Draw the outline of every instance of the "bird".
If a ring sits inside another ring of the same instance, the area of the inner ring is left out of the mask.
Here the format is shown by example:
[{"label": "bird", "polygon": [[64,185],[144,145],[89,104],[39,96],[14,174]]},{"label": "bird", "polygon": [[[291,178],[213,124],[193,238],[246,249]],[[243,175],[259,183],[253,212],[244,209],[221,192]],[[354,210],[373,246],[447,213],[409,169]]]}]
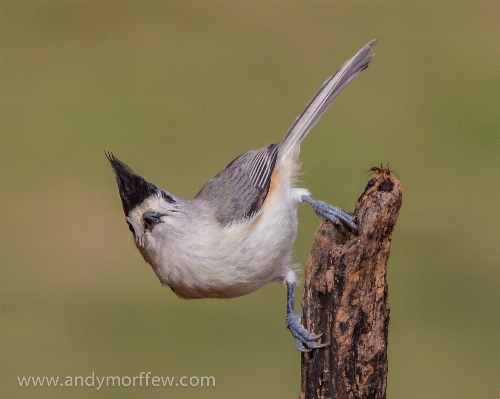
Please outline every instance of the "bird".
[{"label": "bird", "polygon": [[322,335],[309,332],[301,323],[301,312],[294,314],[294,296],[298,279],[292,265],[292,246],[296,238],[298,223],[297,212],[299,203],[309,203],[317,215],[337,225],[344,223],[349,229],[358,230],[355,217],[337,207],[312,198],[308,190],[296,186],[300,165],[299,160],[300,144],[339,93],[357,76],[368,67],[374,56],[371,51],[377,39],[368,43],[326,80],[291,126],[281,141],[240,155],[204,185],[193,199],[182,198],[146,180],[109,152],[104,152],[114,172],[126,222],[133,236],[136,247],[162,284],[169,287],[179,297],[185,299],[218,298],[234,298],[249,294],[271,282],[280,282],[286,286],[287,298],[286,327],[290,330],[299,351],[306,352],[324,347],[329,344],[317,342]]}]

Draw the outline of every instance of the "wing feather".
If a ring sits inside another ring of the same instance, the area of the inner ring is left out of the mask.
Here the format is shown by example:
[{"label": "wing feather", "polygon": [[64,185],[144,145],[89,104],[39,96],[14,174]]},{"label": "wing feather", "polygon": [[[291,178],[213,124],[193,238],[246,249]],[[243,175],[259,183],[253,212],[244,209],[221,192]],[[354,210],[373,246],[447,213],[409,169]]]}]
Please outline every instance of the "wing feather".
[{"label": "wing feather", "polygon": [[213,208],[214,214],[219,223],[226,225],[233,222],[253,217],[261,208],[268,193],[271,181],[271,177],[276,163],[278,148],[277,144],[272,144],[259,150],[247,152],[234,160],[222,171],[207,183],[194,198],[208,200]]}]

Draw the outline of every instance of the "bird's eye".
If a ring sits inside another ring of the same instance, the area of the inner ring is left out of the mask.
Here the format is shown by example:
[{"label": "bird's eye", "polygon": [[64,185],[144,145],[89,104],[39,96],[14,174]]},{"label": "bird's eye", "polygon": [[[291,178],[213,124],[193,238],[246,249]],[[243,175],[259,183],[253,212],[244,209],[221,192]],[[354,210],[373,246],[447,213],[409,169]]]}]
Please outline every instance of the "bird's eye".
[{"label": "bird's eye", "polygon": [[168,202],[169,203],[175,203],[176,201],[169,195],[163,191],[162,190],[161,194],[164,200]]},{"label": "bird's eye", "polygon": [[135,237],[135,231],[130,222],[128,220],[127,223],[130,231],[133,233],[134,237]]}]

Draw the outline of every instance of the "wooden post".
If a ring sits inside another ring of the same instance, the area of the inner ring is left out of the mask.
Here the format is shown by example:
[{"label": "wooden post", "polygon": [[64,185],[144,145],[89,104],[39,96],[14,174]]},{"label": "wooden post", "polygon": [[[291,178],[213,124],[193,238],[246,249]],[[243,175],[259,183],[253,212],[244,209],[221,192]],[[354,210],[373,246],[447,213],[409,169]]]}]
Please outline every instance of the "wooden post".
[{"label": "wooden post", "polygon": [[359,229],[358,236],[343,226],[335,226],[329,222],[323,221],[317,230],[305,275],[305,290],[303,300],[303,324],[309,331],[325,333],[319,342],[330,342],[329,347],[302,354],[302,370],[301,399],[354,399],[361,398],[380,399],[386,397],[388,363],[387,359],[389,307],[386,278],[392,233],[402,201],[402,188],[400,182],[392,176],[389,170],[381,168],[373,168],[377,175],[371,180],[355,206]]}]

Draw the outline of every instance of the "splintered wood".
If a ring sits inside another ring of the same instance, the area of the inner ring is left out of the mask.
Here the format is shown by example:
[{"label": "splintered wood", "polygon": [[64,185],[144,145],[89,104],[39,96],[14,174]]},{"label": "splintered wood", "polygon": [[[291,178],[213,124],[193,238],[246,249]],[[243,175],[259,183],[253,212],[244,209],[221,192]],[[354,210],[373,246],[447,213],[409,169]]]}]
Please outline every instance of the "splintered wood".
[{"label": "splintered wood", "polygon": [[388,290],[386,281],[387,269],[392,234],[402,202],[402,188],[400,182],[393,177],[388,169],[380,168],[375,177],[370,180],[364,192],[358,200],[355,212],[358,222],[358,234],[354,233],[344,226],[336,226],[324,220],[317,230],[306,270],[302,322],[308,331],[324,334],[318,342],[330,342],[329,347],[302,354],[302,381],[300,399],[330,398],[335,399],[355,399],[360,398],[381,399],[386,397],[388,363],[387,358],[389,311]]}]

